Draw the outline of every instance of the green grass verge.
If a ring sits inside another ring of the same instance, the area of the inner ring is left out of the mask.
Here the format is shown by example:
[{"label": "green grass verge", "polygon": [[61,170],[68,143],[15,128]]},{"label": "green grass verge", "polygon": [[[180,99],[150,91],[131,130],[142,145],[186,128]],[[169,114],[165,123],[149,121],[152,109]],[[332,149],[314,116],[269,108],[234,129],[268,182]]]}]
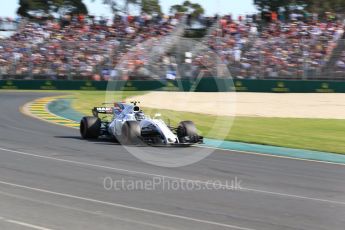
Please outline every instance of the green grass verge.
[{"label": "green grass verge", "polygon": [[[229,117],[219,117],[187,112],[183,112],[155,109],[150,109],[146,108],[145,112],[151,115],[157,113],[161,113],[164,120],[169,120],[173,126],[182,120],[192,120],[197,124],[198,128],[206,137],[213,138],[223,137],[226,133],[226,140],[245,142],[285,147],[306,149],[330,152],[345,154],[345,120],[329,119],[305,119],[283,118],[235,117],[232,127],[229,134],[226,127],[229,122]],[[73,107],[77,110],[85,114],[90,114],[90,108],[96,105],[99,105],[104,102],[104,92],[75,92],[76,99],[73,103]],[[120,94],[115,94],[114,100],[122,100],[130,96],[141,94],[143,92],[123,92]],[[207,134],[217,118],[217,132],[212,132],[210,137]]]},{"label": "green grass verge", "polygon": [[[222,134],[226,134],[226,140],[238,141],[252,143],[285,147],[307,149],[345,154],[345,120],[327,119],[304,119],[282,118],[235,117],[230,133],[224,128],[229,121],[229,117],[218,117],[193,113],[162,110],[149,109],[144,112],[151,114],[158,112],[162,113],[163,119],[172,118],[170,123],[175,124],[181,120],[193,120],[197,124],[198,128],[203,134],[207,134],[215,119],[218,119],[216,130],[217,128],[218,132],[213,132],[211,136],[205,136],[211,138],[219,138]],[[77,110],[84,114],[89,114],[92,107],[99,105],[104,102],[105,96],[105,92],[93,91],[57,91],[60,93],[66,93],[74,96],[73,107]],[[122,100],[129,96],[143,94],[143,92],[124,92],[114,95],[114,100]]]}]

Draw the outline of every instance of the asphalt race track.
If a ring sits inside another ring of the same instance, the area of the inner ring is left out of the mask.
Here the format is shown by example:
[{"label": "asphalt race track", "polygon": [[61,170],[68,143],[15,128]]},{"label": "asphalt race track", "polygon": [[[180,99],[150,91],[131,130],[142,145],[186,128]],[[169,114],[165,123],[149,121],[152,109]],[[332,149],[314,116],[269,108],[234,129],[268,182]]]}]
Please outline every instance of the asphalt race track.
[{"label": "asphalt race track", "polygon": [[[24,115],[18,109],[25,103],[39,97],[49,96],[45,94],[0,92],[0,229],[37,229],[44,230],[55,229],[193,229],[260,229],[264,230],[275,229],[326,229],[345,229],[345,166],[341,165],[323,163],[217,150],[207,158],[195,164],[180,168],[167,168],[153,166],[142,162],[130,154],[122,147],[114,143],[105,141],[85,141],[80,139],[78,130],[47,123]],[[104,188],[103,182],[106,177],[121,181],[148,181],[159,178],[172,183],[177,180],[188,179],[201,186],[217,187],[212,189],[159,189],[126,191]],[[240,182],[240,189],[226,190],[224,186],[225,182],[236,179]],[[198,148],[191,148],[185,151],[198,151]],[[218,179],[222,184],[215,184]]]}]

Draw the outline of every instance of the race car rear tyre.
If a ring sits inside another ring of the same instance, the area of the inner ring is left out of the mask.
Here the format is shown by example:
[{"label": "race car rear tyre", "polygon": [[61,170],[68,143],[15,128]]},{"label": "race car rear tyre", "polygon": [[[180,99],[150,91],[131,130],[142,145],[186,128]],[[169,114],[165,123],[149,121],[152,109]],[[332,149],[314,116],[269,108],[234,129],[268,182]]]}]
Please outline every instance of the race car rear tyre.
[{"label": "race car rear tyre", "polygon": [[95,117],[87,116],[89,117],[83,117],[80,123],[80,133],[82,138],[85,139],[94,139],[99,137],[100,135],[101,124],[101,120],[99,118]]},{"label": "race car rear tyre", "polygon": [[181,121],[177,129],[177,135],[180,143],[187,143],[185,142],[195,143],[199,142],[199,135],[197,134],[197,130],[195,124],[191,121]]},{"label": "race car rear tyre", "polygon": [[121,144],[130,145],[139,144],[141,141],[140,137],[141,135],[141,130],[140,125],[138,121],[127,121],[123,124],[122,129],[122,133]]}]

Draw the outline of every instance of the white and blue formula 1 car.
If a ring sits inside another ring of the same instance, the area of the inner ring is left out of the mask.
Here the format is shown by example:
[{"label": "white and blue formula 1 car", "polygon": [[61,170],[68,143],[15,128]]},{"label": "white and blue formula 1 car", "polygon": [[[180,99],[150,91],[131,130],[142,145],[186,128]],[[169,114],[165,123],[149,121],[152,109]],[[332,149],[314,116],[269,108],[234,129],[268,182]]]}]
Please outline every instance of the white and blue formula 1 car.
[{"label": "white and blue formula 1 car", "polygon": [[[103,136],[112,138],[118,141],[122,144],[130,145],[144,143],[150,145],[191,145],[201,143],[203,143],[203,137],[198,135],[196,127],[192,121],[183,121],[179,123],[178,127],[172,127],[166,124],[163,120],[155,117],[151,119],[150,117],[145,115],[138,105],[139,102],[124,103],[121,102],[115,103],[113,107],[96,107],[92,109],[93,116],[83,117],[80,123],[80,133],[83,139],[91,139]],[[99,114],[108,114],[113,116],[110,122],[99,118]]]}]

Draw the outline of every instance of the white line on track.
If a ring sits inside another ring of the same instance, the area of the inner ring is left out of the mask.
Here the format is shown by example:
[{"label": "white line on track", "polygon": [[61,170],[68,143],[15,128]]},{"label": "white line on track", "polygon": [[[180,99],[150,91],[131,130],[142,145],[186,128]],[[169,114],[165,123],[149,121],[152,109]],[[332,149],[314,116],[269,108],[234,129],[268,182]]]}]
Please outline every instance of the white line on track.
[{"label": "white line on track", "polygon": [[[165,179],[185,181],[190,181],[196,183],[213,186],[219,186],[226,189],[233,190],[232,187],[224,184],[220,184],[208,181],[197,180],[185,178],[176,177],[144,172],[125,169],[106,166],[76,161],[57,158],[29,153],[3,148],[0,147],[0,150],[7,152],[10,152],[26,156],[51,160],[73,164],[91,167],[96,168],[100,168],[114,171],[123,172],[131,174],[143,175],[151,177],[160,177]],[[279,196],[305,200],[320,202],[340,205],[345,206],[345,201],[338,201],[318,198],[303,196],[292,194],[282,193],[264,190],[260,190],[258,189],[241,187],[240,191],[246,191],[259,193],[269,195]]]},{"label": "white line on track", "polygon": [[[253,230],[255,229],[246,228],[238,226],[226,224],[210,221],[199,219],[183,216],[167,213],[158,211],[130,206],[122,204],[103,201],[98,200],[69,194],[56,192],[32,187],[16,184],[3,181],[0,181],[0,184],[6,185],[23,189],[54,195],[67,198],[71,198],[90,202],[95,203],[111,206],[119,208],[122,208],[135,211],[143,212],[152,214],[184,220],[191,221],[199,223],[206,224],[233,229],[244,230]],[[49,230],[43,228],[39,230]]]},{"label": "white line on track", "polygon": [[0,221],[1,221],[12,224],[26,227],[31,229],[42,230],[53,230],[51,229],[35,225],[20,221],[16,220],[8,219],[0,216]]},{"label": "white line on track", "polygon": [[15,195],[0,191],[0,194],[6,196],[14,198],[32,202],[56,207],[69,210],[75,211],[92,215],[95,215],[112,219],[114,220],[137,224],[141,226],[148,226],[152,228],[161,229],[172,230],[175,228],[171,228],[156,224],[148,223],[149,222],[136,221],[131,219],[118,217],[119,216],[110,215],[102,213],[96,211],[90,211],[83,209],[68,206],[49,202],[30,198],[18,195]]}]

